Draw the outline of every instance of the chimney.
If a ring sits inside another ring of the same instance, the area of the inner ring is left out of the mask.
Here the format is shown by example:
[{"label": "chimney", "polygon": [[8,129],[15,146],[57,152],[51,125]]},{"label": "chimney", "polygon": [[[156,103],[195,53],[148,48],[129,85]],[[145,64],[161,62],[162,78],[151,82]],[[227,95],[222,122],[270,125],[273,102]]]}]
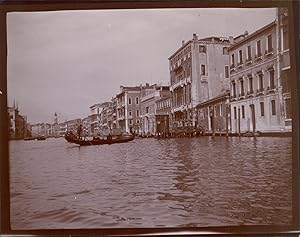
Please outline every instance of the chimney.
[{"label": "chimney", "polygon": [[196,33],[193,33],[193,40],[198,40],[198,37]]},{"label": "chimney", "polygon": [[229,36],[229,41],[232,45],[234,43],[234,39],[233,36]]},{"label": "chimney", "polygon": [[182,46],[184,46],[185,42],[186,41],[182,40]]}]

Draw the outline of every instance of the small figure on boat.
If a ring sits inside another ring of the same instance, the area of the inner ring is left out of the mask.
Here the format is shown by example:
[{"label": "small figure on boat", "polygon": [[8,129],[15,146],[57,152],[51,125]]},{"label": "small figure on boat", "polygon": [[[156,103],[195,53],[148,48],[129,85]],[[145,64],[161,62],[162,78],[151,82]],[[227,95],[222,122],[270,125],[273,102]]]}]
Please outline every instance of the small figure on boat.
[{"label": "small figure on boat", "polygon": [[107,137],[107,141],[110,141],[108,142],[112,141],[112,135],[109,133]]}]

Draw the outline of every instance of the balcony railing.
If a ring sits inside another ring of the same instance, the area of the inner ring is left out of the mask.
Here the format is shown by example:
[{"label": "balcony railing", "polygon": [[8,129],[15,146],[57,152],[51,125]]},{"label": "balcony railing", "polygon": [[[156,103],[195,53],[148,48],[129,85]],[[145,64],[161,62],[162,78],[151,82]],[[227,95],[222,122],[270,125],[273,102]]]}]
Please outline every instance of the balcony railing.
[{"label": "balcony railing", "polygon": [[230,71],[234,71],[235,70],[235,66],[236,65],[232,64],[230,66]]},{"label": "balcony railing", "polygon": [[243,65],[243,61],[241,61],[237,64],[237,68],[241,68]]},{"label": "balcony railing", "polygon": [[272,48],[265,50],[265,55],[268,56],[273,55],[273,48]]},{"label": "balcony railing", "polygon": [[262,59],[262,54],[260,53],[256,55],[255,56],[255,61],[258,61]]},{"label": "balcony railing", "polygon": [[252,58],[250,57],[251,58],[247,58],[246,61],[246,65],[248,65],[252,63]]},{"label": "balcony railing", "polygon": [[275,86],[270,87],[272,86],[268,86],[267,88],[267,92],[268,94],[273,93],[277,90],[276,89]]},{"label": "balcony railing", "polygon": [[255,94],[259,95],[263,95],[264,93],[264,88],[259,88],[261,89],[257,89],[257,93]]}]

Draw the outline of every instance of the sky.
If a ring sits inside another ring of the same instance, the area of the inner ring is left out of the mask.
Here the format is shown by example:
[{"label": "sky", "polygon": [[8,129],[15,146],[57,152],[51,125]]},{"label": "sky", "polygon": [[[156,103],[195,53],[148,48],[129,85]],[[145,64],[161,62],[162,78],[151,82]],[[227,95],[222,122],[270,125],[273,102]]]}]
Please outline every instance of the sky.
[{"label": "sky", "polygon": [[168,59],[181,45],[182,40],[189,41],[195,32],[199,38],[214,36],[227,37],[240,35],[247,30],[250,34],[275,20],[276,14],[276,9],[211,9],[164,9],[130,10],[95,10],[73,11],[31,12],[13,12],[7,14],[7,35],[8,53],[7,64],[8,106],[12,106],[15,99],[21,114],[27,116],[27,121],[31,123],[53,123],[55,111],[57,113],[59,122],[77,118],[84,118],[90,114],[90,105],[107,101],[120,92],[120,85],[133,86],[148,83],[157,83],[169,85],[169,67]]}]

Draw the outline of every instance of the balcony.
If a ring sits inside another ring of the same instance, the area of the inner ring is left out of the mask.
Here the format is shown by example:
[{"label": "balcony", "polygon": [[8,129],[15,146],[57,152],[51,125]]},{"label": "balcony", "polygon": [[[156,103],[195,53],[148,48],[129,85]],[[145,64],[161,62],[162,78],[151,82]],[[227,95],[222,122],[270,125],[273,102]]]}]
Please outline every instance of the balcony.
[{"label": "balcony", "polygon": [[236,101],[237,99],[236,94],[235,94],[231,96],[230,97],[231,102],[232,101]]},{"label": "balcony", "polygon": [[267,94],[274,93],[276,90],[275,86],[270,87],[269,85],[267,88]]},{"label": "balcony", "polygon": [[235,71],[235,66],[236,65],[232,64],[230,66],[230,72]]},{"label": "balcony", "polygon": [[246,93],[246,97],[249,98],[254,97],[254,92],[255,91],[251,90]]},{"label": "balcony", "polygon": [[255,62],[262,60],[262,54],[260,53],[254,56],[256,57],[254,58]]},{"label": "balcony", "polygon": [[243,64],[243,61],[241,61],[237,64],[237,68],[242,68]]},{"label": "balcony", "polygon": [[242,91],[239,95],[239,99],[245,99],[245,93],[243,92]]},{"label": "balcony", "polygon": [[259,95],[263,95],[264,93],[264,89],[262,88],[258,89],[257,90],[256,95],[259,96]]},{"label": "balcony", "polygon": [[265,56],[267,57],[273,55],[273,48],[272,48],[265,50]]},{"label": "balcony", "polygon": [[252,64],[252,58],[251,57],[247,59],[246,60],[246,65],[248,65]]}]

